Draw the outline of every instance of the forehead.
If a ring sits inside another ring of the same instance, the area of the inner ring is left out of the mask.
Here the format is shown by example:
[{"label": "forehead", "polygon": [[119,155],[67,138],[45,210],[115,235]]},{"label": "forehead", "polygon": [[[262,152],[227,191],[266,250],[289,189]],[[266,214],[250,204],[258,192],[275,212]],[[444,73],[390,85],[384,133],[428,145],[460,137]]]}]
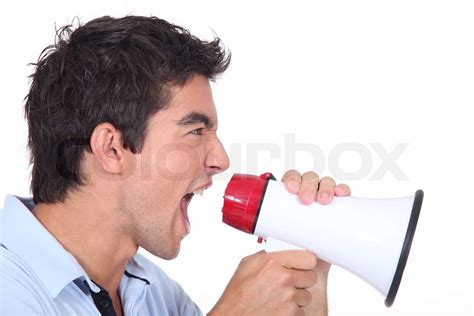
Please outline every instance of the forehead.
[{"label": "forehead", "polygon": [[181,126],[191,125],[200,122],[205,123],[206,119],[208,119],[208,129],[217,126],[217,115],[210,85],[209,80],[202,76],[193,76],[184,86],[171,87],[171,94],[169,103],[166,109],[158,112],[156,117],[160,122],[160,124],[171,124]]}]

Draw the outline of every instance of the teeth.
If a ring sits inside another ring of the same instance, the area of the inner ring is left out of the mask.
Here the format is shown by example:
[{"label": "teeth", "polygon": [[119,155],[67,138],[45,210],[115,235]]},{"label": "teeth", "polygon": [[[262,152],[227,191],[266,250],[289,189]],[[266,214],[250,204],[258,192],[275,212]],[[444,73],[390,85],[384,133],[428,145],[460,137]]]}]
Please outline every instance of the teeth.
[{"label": "teeth", "polygon": [[203,196],[204,190],[205,189],[202,189],[200,190],[192,192],[196,195],[197,194]]}]

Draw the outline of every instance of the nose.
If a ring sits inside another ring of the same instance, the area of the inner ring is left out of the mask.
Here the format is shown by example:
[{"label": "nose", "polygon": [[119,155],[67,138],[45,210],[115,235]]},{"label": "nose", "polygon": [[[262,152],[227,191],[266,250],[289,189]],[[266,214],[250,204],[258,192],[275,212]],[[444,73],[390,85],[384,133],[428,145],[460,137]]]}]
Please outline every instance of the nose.
[{"label": "nose", "polygon": [[216,137],[214,141],[207,143],[208,147],[206,153],[205,162],[205,166],[208,172],[211,176],[222,172],[229,168],[229,158],[220,140]]}]

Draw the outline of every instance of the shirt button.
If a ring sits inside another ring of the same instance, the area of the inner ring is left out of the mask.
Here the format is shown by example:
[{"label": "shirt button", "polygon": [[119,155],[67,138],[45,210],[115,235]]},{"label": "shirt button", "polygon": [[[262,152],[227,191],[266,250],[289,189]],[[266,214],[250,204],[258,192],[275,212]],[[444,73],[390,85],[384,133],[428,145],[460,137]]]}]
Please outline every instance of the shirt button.
[{"label": "shirt button", "polygon": [[110,306],[110,302],[106,300],[100,300],[99,303],[100,307],[103,308],[108,308]]}]

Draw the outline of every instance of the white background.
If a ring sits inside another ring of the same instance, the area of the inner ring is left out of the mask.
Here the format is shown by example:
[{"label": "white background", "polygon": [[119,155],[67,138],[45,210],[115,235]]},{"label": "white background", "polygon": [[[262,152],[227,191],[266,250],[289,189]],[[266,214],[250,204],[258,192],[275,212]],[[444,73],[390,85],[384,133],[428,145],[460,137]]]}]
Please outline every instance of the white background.
[{"label": "white background", "polygon": [[[373,197],[392,197],[410,195],[420,187],[426,193],[416,236],[398,296],[392,309],[384,308],[382,296],[363,281],[335,266],[330,275],[329,300],[331,315],[375,314],[380,315],[473,315],[472,261],[473,257],[472,234],[473,217],[472,184],[473,169],[471,108],[474,104],[474,8],[472,1],[252,1],[47,1],[3,1],[0,7],[0,92],[0,122],[1,132],[0,194],[28,195],[29,174],[26,149],[26,125],[22,116],[22,101],[28,90],[28,76],[33,69],[26,64],[35,61],[42,49],[53,42],[55,23],[59,27],[78,16],[84,21],[103,15],[121,16],[125,14],[155,15],[186,27],[199,36],[210,39],[215,31],[234,54],[231,67],[213,88],[219,116],[219,133],[231,158],[232,169],[216,179],[213,188],[202,197],[195,197],[190,207],[192,233],[183,242],[180,257],[170,262],[152,258],[179,282],[204,311],[208,311],[217,300],[241,258],[261,249],[255,238],[221,224],[222,194],[232,172],[260,173],[271,171],[280,179],[285,169],[314,170],[343,182],[344,174],[327,168],[331,150],[352,142],[369,151],[371,162],[353,151],[341,153],[336,164],[347,173],[369,165],[370,173],[349,182],[354,196]],[[370,143],[377,143],[390,153],[400,142],[409,144],[395,162],[409,180],[402,180],[390,171],[376,181],[370,177],[383,162]],[[295,154],[295,146],[285,145],[285,134],[294,137],[297,143],[313,144],[322,150],[317,166],[309,152],[297,151],[295,165],[289,157]],[[254,147],[271,146],[275,151],[259,150],[255,159]]]}]

